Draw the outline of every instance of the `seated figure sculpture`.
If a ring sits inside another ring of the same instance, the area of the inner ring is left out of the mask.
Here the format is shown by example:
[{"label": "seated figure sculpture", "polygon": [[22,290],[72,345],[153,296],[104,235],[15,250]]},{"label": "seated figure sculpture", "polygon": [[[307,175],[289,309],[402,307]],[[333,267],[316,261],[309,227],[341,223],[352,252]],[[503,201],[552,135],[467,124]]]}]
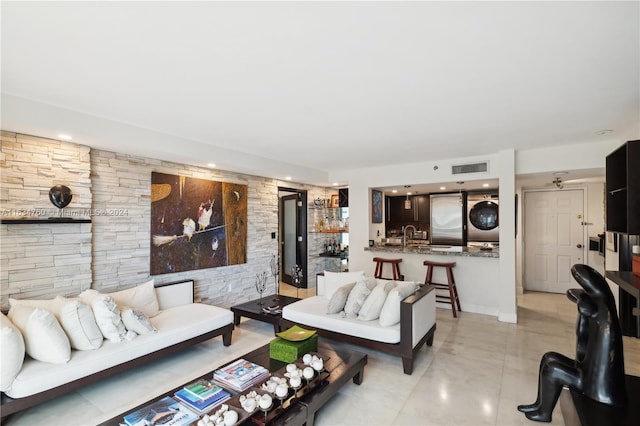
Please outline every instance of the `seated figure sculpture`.
[{"label": "seated figure sculpture", "polygon": [[567,297],[577,304],[578,316],[576,331],[577,339],[575,360],[556,352],[546,352],[540,362],[537,399],[533,404],[520,405],[516,408],[525,414],[528,419],[550,423],[553,411],[564,385],[593,400],[605,404],[624,408],[627,403],[627,396],[625,380],[622,333],[620,328],[614,299],[608,284],[602,275],[587,265],[577,264],[571,270],[573,276],[583,289],[571,289],[567,291]]}]

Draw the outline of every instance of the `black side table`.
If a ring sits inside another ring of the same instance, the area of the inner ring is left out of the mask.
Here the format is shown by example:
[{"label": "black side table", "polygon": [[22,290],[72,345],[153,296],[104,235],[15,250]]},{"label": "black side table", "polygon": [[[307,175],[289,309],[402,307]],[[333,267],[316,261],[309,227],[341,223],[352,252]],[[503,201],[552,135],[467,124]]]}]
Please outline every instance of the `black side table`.
[{"label": "black side table", "polygon": [[[296,301],[300,300],[299,298],[281,295],[278,295],[278,300],[276,300],[276,295],[271,295],[262,297],[263,305],[260,305],[260,300],[258,299],[241,304],[233,306],[229,309],[234,313],[234,324],[239,326],[241,317],[245,317],[273,324],[274,328],[274,334],[283,331],[280,324],[282,317],[281,308]],[[267,313],[263,311],[263,308],[272,306],[279,305],[281,309],[274,313]]]}]

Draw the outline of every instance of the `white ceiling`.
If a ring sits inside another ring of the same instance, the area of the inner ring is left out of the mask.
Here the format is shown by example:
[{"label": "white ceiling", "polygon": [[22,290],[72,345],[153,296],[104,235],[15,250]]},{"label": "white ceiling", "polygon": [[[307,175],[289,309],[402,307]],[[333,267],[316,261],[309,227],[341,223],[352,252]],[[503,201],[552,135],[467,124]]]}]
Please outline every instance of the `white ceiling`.
[{"label": "white ceiling", "polygon": [[523,149],[598,141],[600,130],[609,129],[620,135],[640,133],[640,11],[638,2],[219,2],[2,2],[2,129],[56,138],[59,133],[72,134],[74,142],[114,151],[203,165],[213,161],[221,168],[279,178],[290,175],[298,182],[327,184],[334,170],[481,155],[507,148]]}]

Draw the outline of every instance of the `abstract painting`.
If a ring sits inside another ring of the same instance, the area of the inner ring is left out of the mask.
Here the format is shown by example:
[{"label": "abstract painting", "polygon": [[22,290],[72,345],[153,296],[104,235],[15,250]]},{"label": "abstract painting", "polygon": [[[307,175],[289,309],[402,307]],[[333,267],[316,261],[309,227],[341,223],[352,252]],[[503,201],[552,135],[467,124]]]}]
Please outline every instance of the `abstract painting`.
[{"label": "abstract painting", "polygon": [[383,203],[382,196],[382,192],[378,190],[372,190],[372,223],[382,223],[383,213],[382,214]]},{"label": "abstract painting", "polygon": [[150,274],[155,275],[218,267],[246,263],[247,243],[247,191],[248,185],[223,182],[161,173],[152,172],[151,183],[151,227]]}]

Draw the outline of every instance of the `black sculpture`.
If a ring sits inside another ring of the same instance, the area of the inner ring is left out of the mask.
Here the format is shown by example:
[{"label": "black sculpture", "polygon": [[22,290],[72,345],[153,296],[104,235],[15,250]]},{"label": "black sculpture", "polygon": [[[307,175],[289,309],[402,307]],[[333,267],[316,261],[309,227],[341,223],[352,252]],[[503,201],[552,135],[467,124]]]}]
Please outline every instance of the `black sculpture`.
[{"label": "black sculpture", "polygon": [[67,186],[61,185],[57,185],[52,187],[49,191],[49,198],[52,203],[53,204],[60,209],[62,209],[70,203],[72,199],[72,194],[71,190]]},{"label": "black sculpture", "polygon": [[577,264],[571,270],[573,276],[583,289],[571,289],[567,291],[567,297],[577,304],[578,316],[576,331],[577,336],[576,359],[574,360],[555,352],[545,353],[541,360],[539,371],[538,396],[535,403],[527,405],[518,405],[518,410],[524,413],[528,419],[543,422],[550,422],[553,411],[564,385],[597,402],[622,408],[627,404],[622,336],[613,295],[605,279],[596,271],[587,265]]}]

